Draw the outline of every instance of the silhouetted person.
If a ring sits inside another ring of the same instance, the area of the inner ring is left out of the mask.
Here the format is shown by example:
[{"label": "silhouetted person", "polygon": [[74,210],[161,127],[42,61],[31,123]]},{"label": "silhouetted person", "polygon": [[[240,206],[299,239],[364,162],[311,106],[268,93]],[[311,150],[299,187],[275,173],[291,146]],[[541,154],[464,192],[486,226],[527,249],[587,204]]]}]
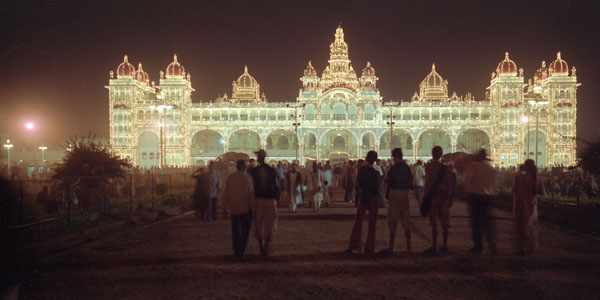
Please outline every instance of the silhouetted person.
[{"label": "silhouetted person", "polygon": [[259,243],[260,250],[260,254],[265,257],[269,256],[270,249],[269,247],[277,217],[277,205],[276,200],[279,194],[279,190],[276,183],[277,177],[275,169],[265,163],[266,156],[266,152],[262,149],[256,152],[258,165],[251,170],[251,175],[253,179],[255,198],[254,214],[255,224],[255,229],[256,237]]},{"label": "silhouetted person", "polygon": [[483,244],[482,233],[485,234],[489,247],[493,254],[497,252],[495,236],[495,223],[493,217],[490,212],[491,203],[496,192],[496,173],[488,158],[485,149],[481,149],[477,154],[471,155],[464,165],[463,178],[463,183],[470,209],[471,217],[471,223],[474,246],[470,251],[474,253],[480,253],[483,248]]},{"label": "silhouetted person", "polygon": [[356,191],[355,183],[356,169],[354,165],[354,161],[349,161],[346,170],[346,178],[345,193],[344,200],[351,203],[356,200],[355,199],[355,195]]},{"label": "silhouetted person", "polygon": [[213,220],[213,221],[217,219],[217,211],[219,191],[221,187],[221,183],[220,174],[216,169],[216,165],[214,161],[211,161],[209,165],[209,171],[207,175],[208,179],[208,191],[209,195],[208,210],[209,218]]},{"label": "silhouetted person", "polygon": [[[426,254],[434,254],[437,250],[438,228],[438,221],[440,222],[443,236],[443,246],[439,251],[446,254],[447,250],[447,241],[449,233],[449,201],[451,186],[450,175],[446,166],[441,163],[440,159],[443,153],[443,149],[439,146],[432,147],[432,159],[427,164],[425,168],[425,181],[424,192],[427,197],[431,199],[431,205],[428,213],[430,222],[432,229],[432,247],[423,252]],[[437,180],[437,187],[434,186]]]},{"label": "silhouetted person", "polygon": [[231,215],[233,247],[235,256],[240,259],[243,255],[246,247],[252,221],[253,214],[252,209],[254,205],[254,190],[252,178],[245,172],[246,166],[245,160],[238,160],[236,166],[237,172],[228,176],[223,193],[223,215],[227,216],[228,211]]},{"label": "silhouetted person", "polygon": [[385,254],[393,254],[394,244],[398,222],[400,222],[405,231],[406,245],[408,252],[411,252],[411,224],[409,218],[409,191],[412,190],[412,174],[410,168],[403,160],[403,154],[401,148],[396,148],[391,152],[394,164],[389,171],[387,177],[387,194],[389,208],[388,211],[388,224],[390,233],[389,238],[389,247],[381,252]]},{"label": "silhouetted person", "polygon": [[515,239],[515,247],[520,255],[537,251],[539,247],[538,240],[538,227],[537,198],[537,194],[543,194],[544,187],[540,176],[537,176],[537,169],[533,160],[529,159],[521,166],[521,170],[516,174],[513,190],[513,211]]},{"label": "silhouetted person", "polygon": [[206,220],[208,216],[207,211],[209,199],[208,190],[208,173],[205,173],[203,168],[199,168],[190,176],[196,180],[193,195],[193,200],[196,211],[197,216],[202,220]]},{"label": "silhouetted person", "polygon": [[415,182],[415,187],[416,197],[418,201],[419,205],[420,204],[424,196],[425,174],[425,169],[423,166],[423,161],[421,160],[417,160],[414,170]]},{"label": "silhouetted person", "polygon": [[293,163],[290,170],[286,173],[285,178],[285,189],[288,193],[290,202],[290,210],[295,213],[297,206],[303,203],[303,194],[304,192],[302,184],[303,181],[301,173],[297,169],[296,163]]},{"label": "silhouetted person", "polygon": [[369,211],[368,232],[367,240],[364,252],[365,256],[374,254],[376,231],[377,216],[379,207],[379,190],[382,179],[380,173],[372,167],[377,159],[377,152],[373,151],[369,151],[365,159],[366,163],[361,168],[357,176],[357,181],[360,192],[360,200],[357,208],[355,221],[350,239],[350,244],[345,253],[353,253],[353,251],[360,251],[361,247],[361,241],[362,225],[366,212]]}]

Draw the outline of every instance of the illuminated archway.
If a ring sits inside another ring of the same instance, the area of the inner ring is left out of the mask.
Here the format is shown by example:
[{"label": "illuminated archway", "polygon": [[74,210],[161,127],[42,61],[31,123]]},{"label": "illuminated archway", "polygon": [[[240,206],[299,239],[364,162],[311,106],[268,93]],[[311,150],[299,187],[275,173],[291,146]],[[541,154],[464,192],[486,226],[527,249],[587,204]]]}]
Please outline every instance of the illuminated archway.
[{"label": "illuminated archway", "polygon": [[140,168],[160,167],[160,151],[159,138],[157,134],[153,132],[144,132],[139,136],[138,141],[138,164]]},{"label": "illuminated archway", "polygon": [[429,159],[431,156],[431,151],[433,147],[437,146],[441,146],[445,154],[451,152],[451,145],[450,138],[447,132],[443,130],[439,129],[431,129],[425,131],[419,136],[418,145],[417,155],[418,159]]},{"label": "illuminated archway", "polygon": [[[529,132],[525,137],[524,150],[524,159],[531,159],[535,161],[536,157],[536,130],[534,129]],[[537,159],[536,164],[538,167],[546,165],[546,149],[547,141],[546,134],[541,131],[537,131]]]},{"label": "illuminated archway", "polygon": [[255,132],[247,129],[243,129],[235,132],[229,137],[228,150],[231,151],[236,151],[244,153],[251,155],[260,148],[260,139],[259,135]]},{"label": "illuminated archway", "polygon": [[337,152],[346,152],[351,157],[357,157],[358,144],[358,140],[356,136],[349,130],[345,129],[331,129],[322,135],[320,142],[321,157],[327,157],[330,153]]},{"label": "illuminated archway", "polygon": [[221,135],[217,132],[212,130],[203,130],[195,133],[192,140],[191,156],[217,156],[224,153],[224,140]]},{"label": "illuminated archway", "polygon": [[314,132],[308,132],[304,135],[303,142],[303,147],[304,155],[303,155],[305,158],[312,159],[316,160],[317,156],[317,138]]},{"label": "illuminated archway", "polygon": [[473,153],[483,148],[489,150],[490,146],[490,140],[488,135],[485,131],[478,129],[467,129],[459,134],[457,138],[456,148],[456,152]]},{"label": "illuminated archway", "polygon": [[267,138],[267,143],[266,150],[268,150],[268,156],[295,156],[296,148],[296,136],[294,132],[289,130],[277,130],[270,133]]}]

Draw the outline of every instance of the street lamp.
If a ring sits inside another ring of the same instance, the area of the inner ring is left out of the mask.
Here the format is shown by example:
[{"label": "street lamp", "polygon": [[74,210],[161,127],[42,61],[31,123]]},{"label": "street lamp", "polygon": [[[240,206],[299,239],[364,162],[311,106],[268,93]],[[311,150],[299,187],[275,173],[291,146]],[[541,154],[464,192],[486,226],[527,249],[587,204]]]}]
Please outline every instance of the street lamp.
[{"label": "street lamp", "polygon": [[8,155],[7,160],[8,171],[9,169],[10,171],[10,162],[11,164],[10,157],[10,151],[13,146],[13,145],[10,141],[10,139],[7,139],[5,144],[4,145],[4,146],[7,150]]},{"label": "street lamp", "polygon": [[30,146],[31,144],[33,155],[33,166],[35,170],[36,168],[37,163],[36,160],[36,152],[34,148],[35,140],[36,140],[33,133],[35,128],[35,124],[31,121],[27,121],[24,125],[25,129],[30,132],[32,132],[30,136],[32,139]]},{"label": "street lamp", "polygon": [[294,115],[290,116],[293,117],[295,121],[292,125],[294,126],[296,138],[295,148],[296,152],[296,160],[299,165],[299,158],[299,154],[298,156],[299,148],[298,127],[302,124],[298,122],[298,108],[304,108],[306,104],[305,103],[301,104],[293,104],[295,105],[286,104],[286,107],[293,108],[294,110]]},{"label": "street lamp", "polygon": [[393,149],[393,125],[395,124],[393,116],[393,108],[399,104],[399,102],[391,101],[393,102],[389,102],[382,104],[390,109],[390,121],[387,122],[387,125],[390,125],[390,151],[394,150]]},{"label": "street lamp", "polygon": [[540,107],[545,105],[549,103],[549,101],[541,101],[543,100],[542,95],[542,87],[538,85],[537,85],[533,88],[535,96],[534,100],[529,100],[530,105],[535,107],[536,109],[536,132],[535,136],[536,140],[535,145],[535,164],[538,165],[538,143],[539,121],[539,113]]},{"label": "street lamp", "polygon": [[42,168],[44,174],[45,172],[45,164],[44,155],[44,151],[47,150],[47,147],[43,145],[41,146],[39,146],[38,149],[41,150],[42,154],[42,158],[41,156],[42,162]]},{"label": "street lamp", "polygon": [[530,141],[529,143],[530,138],[529,127],[529,112],[528,110],[527,115],[522,116],[521,121],[522,123],[527,124],[526,137],[527,135],[527,154],[526,152],[527,158],[525,159],[529,159],[530,147],[529,149]]},{"label": "street lamp", "polygon": [[[159,113],[161,117],[161,122],[159,123],[160,131],[160,139],[159,137],[160,145],[160,149],[159,153],[160,157],[160,166],[162,174],[164,174],[165,154],[166,150],[165,149],[166,147],[163,138],[164,133],[163,128],[166,124],[165,117],[165,112],[173,108],[173,106],[169,105],[162,104],[160,105],[151,105],[150,108],[152,109],[156,109]],[[164,94],[162,91],[155,96],[159,100],[164,100]]]}]

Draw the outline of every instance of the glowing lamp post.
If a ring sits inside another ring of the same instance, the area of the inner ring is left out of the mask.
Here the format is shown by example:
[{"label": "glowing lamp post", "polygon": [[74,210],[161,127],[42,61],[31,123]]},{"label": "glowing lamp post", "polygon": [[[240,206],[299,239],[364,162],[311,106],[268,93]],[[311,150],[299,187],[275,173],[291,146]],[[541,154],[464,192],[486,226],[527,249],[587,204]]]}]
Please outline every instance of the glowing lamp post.
[{"label": "glowing lamp post", "polygon": [[527,124],[526,137],[527,135],[527,154],[526,159],[529,159],[529,150],[530,152],[529,143],[530,145],[529,138],[530,140],[529,131],[529,116],[528,118],[529,113],[528,111],[528,115],[524,115],[521,119],[521,122],[525,124]]},{"label": "glowing lamp post", "polygon": [[382,104],[390,109],[390,121],[386,123],[388,124],[386,125],[390,125],[390,151],[394,150],[393,149],[393,125],[395,124],[393,114],[393,108],[399,104],[399,102],[389,102]]},{"label": "glowing lamp post", "polygon": [[7,160],[8,171],[9,169],[10,171],[10,163],[11,165],[10,156],[10,151],[13,146],[13,145],[10,141],[10,139],[7,139],[5,144],[4,145],[4,146],[7,150],[8,155]]},{"label": "glowing lamp post", "polygon": [[299,154],[298,156],[299,149],[298,128],[298,126],[302,125],[298,121],[298,116],[299,118],[298,112],[298,108],[304,108],[306,104],[299,104],[301,105],[296,104],[294,105],[286,104],[286,107],[289,107],[294,109],[294,114],[290,116],[293,117],[295,121],[292,125],[294,126],[296,138],[295,148],[296,152],[296,161],[299,165],[300,164],[299,159]]},{"label": "glowing lamp post", "polygon": [[[152,109],[156,109],[159,113],[161,117],[161,122],[159,123],[160,131],[160,139],[159,137],[160,145],[160,149],[159,153],[160,157],[160,166],[162,174],[164,174],[165,155],[166,149],[163,139],[164,132],[163,128],[165,125],[165,112],[173,108],[174,106],[161,104],[162,105],[153,105],[149,107]],[[164,100],[164,94],[162,91],[155,96],[159,100]]]},{"label": "glowing lamp post", "polygon": [[535,164],[539,166],[538,159],[538,143],[539,121],[539,113],[540,107],[545,105],[549,103],[548,101],[542,101],[542,87],[538,85],[537,85],[533,88],[535,96],[535,100],[530,100],[529,103],[530,105],[535,107],[536,109],[536,129],[535,140],[536,138],[535,147]]},{"label": "glowing lamp post", "polygon": [[47,151],[47,147],[43,145],[41,146],[39,146],[38,149],[41,150],[42,156],[41,155],[42,163],[42,169],[45,174],[45,164],[44,153],[46,149]]}]

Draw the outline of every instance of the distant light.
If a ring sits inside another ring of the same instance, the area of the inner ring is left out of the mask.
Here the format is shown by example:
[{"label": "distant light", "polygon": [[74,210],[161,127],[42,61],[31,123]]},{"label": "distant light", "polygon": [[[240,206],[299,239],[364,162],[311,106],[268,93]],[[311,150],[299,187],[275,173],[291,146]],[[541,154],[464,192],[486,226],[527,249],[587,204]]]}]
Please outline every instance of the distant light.
[{"label": "distant light", "polygon": [[528,123],[529,119],[528,116],[524,116],[521,118],[521,122],[524,123]]},{"label": "distant light", "polygon": [[220,137],[219,142],[221,145],[224,144],[224,140],[225,139],[221,138]]},{"label": "distant light", "polygon": [[31,130],[33,130],[35,126],[34,127],[34,123],[30,122],[27,122],[25,125],[26,129]]}]

